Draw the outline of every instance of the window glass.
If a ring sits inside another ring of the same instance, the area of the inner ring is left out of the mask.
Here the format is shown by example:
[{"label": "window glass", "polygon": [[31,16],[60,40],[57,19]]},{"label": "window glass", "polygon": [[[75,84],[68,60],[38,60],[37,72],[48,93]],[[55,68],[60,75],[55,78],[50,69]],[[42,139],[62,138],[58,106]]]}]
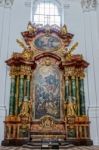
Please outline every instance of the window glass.
[{"label": "window glass", "polygon": [[60,8],[59,7],[55,2],[51,1],[39,1],[35,4],[37,5],[33,8],[35,8],[33,12],[33,22],[37,24],[44,24],[42,25],[50,24],[48,25],[56,24],[60,26],[61,22],[61,13],[59,12]]}]

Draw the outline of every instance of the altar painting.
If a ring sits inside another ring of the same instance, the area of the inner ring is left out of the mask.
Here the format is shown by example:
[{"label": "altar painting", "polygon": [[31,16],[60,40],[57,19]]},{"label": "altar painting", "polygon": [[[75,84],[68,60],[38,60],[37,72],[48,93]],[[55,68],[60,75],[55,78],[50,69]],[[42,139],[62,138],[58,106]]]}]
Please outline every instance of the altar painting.
[{"label": "altar painting", "polygon": [[59,38],[55,36],[49,35],[43,35],[39,37],[34,41],[34,43],[37,49],[41,50],[42,51],[51,51],[58,50],[61,46],[61,42]]},{"label": "altar painting", "polygon": [[35,117],[36,119],[40,119],[42,117],[46,115],[49,115],[57,119],[61,118],[60,117],[60,78],[59,71],[55,68],[57,67],[49,66],[43,66],[39,68],[38,68],[36,72],[35,83]]}]

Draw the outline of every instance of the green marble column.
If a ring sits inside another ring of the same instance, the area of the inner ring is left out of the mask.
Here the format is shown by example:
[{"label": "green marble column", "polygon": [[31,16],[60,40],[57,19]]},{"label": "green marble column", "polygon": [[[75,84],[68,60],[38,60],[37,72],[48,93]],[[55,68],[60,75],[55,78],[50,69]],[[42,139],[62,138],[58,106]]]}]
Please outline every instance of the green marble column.
[{"label": "green marble column", "polygon": [[86,114],[85,105],[85,99],[84,86],[84,80],[85,79],[81,78],[79,80],[79,91],[80,105],[80,115],[85,115]]},{"label": "green marble column", "polygon": [[77,77],[73,76],[71,78],[71,93],[72,101],[75,106],[74,107],[75,114],[77,115],[78,113],[77,98],[77,89],[76,82],[76,78]]},{"label": "green marble column", "polygon": [[15,115],[15,95],[16,87],[16,83],[15,76],[11,76],[11,82],[10,95],[10,100],[9,111],[9,115]]},{"label": "green marble column", "polygon": [[16,96],[15,109],[15,115],[18,115],[18,110],[19,98],[19,75],[17,75],[16,78]]},{"label": "green marble column", "polygon": [[21,106],[23,99],[24,101],[24,75],[21,75],[19,81],[19,113],[20,111]]},{"label": "green marble column", "polygon": [[26,83],[26,95],[29,101],[30,97],[30,76],[27,76]]},{"label": "green marble column", "polygon": [[69,80],[67,76],[65,83],[65,100],[68,98],[69,94]]},{"label": "green marble column", "polygon": [[72,77],[71,80],[71,96],[76,98],[76,81],[75,77]]}]

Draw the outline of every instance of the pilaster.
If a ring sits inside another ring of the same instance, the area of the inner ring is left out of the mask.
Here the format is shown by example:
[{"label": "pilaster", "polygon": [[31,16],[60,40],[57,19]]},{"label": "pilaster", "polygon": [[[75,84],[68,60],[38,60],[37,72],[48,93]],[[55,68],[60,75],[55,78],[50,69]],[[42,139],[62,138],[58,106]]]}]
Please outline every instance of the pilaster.
[{"label": "pilaster", "polygon": [[4,122],[3,122],[5,117],[7,114],[7,112],[6,107],[2,106],[0,106],[0,130],[1,128],[0,133],[0,142],[3,140],[4,136]]},{"label": "pilaster", "polygon": [[[96,4],[95,6],[93,6],[90,4],[91,6],[87,8],[89,10],[84,10],[83,13],[84,29],[85,43],[86,59],[92,64],[89,67],[87,74],[87,77],[85,81],[85,97],[87,97],[87,101],[86,105],[88,109],[87,112],[91,113],[91,110],[94,113],[95,117],[90,117],[90,115],[89,115],[91,123],[92,123],[91,128],[91,135],[93,140],[94,138],[94,143],[97,144],[99,144],[98,140],[96,139],[99,139],[99,131],[98,126],[99,118],[97,116],[99,112],[98,110],[96,114],[96,112],[94,108],[98,109],[99,105],[99,91],[98,93],[99,86],[98,82],[99,82],[98,59],[99,61],[98,55],[99,57],[99,50],[98,52],[99,46],[99,42],[98,25],[96,9],[97,10]],[[94,133],[92,133],[93,129],[94,127]],[[89,8],[92,7],[93,7],[93,9]],[[93,134],[96,133],[97,133],[97,135]],[[93,120],[94,118],[94,122]]]}]

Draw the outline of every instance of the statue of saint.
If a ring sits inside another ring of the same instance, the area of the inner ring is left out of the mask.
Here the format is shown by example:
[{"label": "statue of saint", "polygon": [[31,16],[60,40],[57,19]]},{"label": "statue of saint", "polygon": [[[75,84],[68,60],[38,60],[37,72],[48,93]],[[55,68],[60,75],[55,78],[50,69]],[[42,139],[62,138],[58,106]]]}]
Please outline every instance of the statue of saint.
[{"label": "statue of saint", "polygon": [[24,100],[22,104],[21,112],[20,112],[19,116],[25,117],[29,117],[30,115],[31,108],[31,104],[29,100],[28,100],[26,96],[25,95]]},{"label": "statue of saint", "polygon": [[76,101],[74,97],[73,99],[70,95],[67,100],[66,111],[67,112],[66,115],[69,116],[76,116],[76,109],[77,111]]}]

